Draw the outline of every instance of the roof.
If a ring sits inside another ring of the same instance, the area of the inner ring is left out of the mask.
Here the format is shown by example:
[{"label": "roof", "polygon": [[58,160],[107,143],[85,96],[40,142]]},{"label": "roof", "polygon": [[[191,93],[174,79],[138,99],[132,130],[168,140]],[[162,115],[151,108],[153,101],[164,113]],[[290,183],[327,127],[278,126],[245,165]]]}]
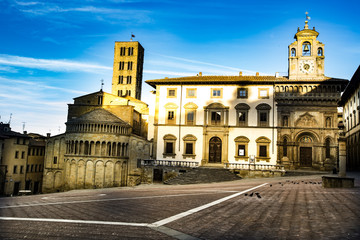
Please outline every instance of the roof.
[{"label": "roof", "polygon": [[340,105],[344,105],[348,100],[348,99],[354,95],[356,90],[359,88],[360,84],[360,64],[359,66],[355,72],[349,83],[346,88],[342,96],[341,100]]},{"label": "roof", "polygon": [[284,83],[322,83],[327,82],[331,83],[336,82],[342,83],[344,84],[348,82],[348,80],[335,78],[325,77],[322,79],[295,80],[291,80],[287,77],[265,76],[191,76],[189,77],[167,78],[150,80],[144,81],[155,88],[157,84],[158,85],[167,85],[190,84],[199,85],[204,84],[208,85],[209,84],[217,85],[218,84],[239,84],[243,85],[245,84],[254,85]]},{"label": "roof", "polygon": [[84,114],[77,118],[69,120],[66,124],[81,123],[113,123],[111,124],[117,123],[123,125],[130,125],[112,113],[102,108],[98,108]]}]

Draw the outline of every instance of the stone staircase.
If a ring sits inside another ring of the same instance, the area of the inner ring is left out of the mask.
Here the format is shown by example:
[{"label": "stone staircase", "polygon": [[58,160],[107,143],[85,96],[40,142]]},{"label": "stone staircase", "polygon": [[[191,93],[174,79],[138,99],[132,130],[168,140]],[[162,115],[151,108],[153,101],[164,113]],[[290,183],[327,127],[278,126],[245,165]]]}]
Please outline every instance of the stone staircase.
[{"label": "stone staircase", "polygon": [[226,169],[222,168],[214,168],[198,167],[200,168],[195,168],[174,178],[164,181],[164,184],[175,185],[195,184],[204,183],[221,182],[226,181],[230,181],[239,180],[242,178]]}]

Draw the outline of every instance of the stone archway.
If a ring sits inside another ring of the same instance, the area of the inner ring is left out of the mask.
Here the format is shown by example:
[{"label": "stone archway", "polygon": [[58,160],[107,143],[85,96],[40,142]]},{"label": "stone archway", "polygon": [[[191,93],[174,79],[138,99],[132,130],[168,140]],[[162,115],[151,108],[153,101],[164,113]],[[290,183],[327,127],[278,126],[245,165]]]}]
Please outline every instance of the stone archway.
[{"label": "stone archway", "polygon": [[209,163],[221,163],[222,147],[222,142],[220,138],[218,137],[212,137],[209,142]]}]

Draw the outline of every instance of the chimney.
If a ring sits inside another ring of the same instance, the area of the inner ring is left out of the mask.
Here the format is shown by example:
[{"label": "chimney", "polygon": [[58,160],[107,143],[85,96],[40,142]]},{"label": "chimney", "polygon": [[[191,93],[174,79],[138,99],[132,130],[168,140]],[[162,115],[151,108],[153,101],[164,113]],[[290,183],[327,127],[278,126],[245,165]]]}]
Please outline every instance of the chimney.
[{"label": "chimney", "polygon": [[259,72],[256,72],[256,76],[259,76]]},{"label": "chimney", "polygon": [[202,76],[202,72],[199,72],[199,76]]},{"label": "chimney", "polygon": [[239,76],[242,76],[242,71],[240,71],[239,74]]},{"label": "chimney", "polygon": [[276,72],[275,75],[276,78],[279,78],[279,72]]},{"label": "chimney", "polygon": [[22,133],[26,135],[27,133],[27,131],[22,131],[24,132]]},{"label": "chimney", "polygon": [[48,139],[49,137],[50,139],[51,134],[52,133],[48,133],[46,134]]}]

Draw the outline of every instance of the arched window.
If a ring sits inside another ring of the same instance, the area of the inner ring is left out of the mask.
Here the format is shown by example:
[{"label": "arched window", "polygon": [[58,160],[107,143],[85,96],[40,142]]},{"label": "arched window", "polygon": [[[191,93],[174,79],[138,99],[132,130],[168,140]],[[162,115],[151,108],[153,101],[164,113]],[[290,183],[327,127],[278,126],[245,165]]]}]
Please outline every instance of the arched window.
[{"label": "arched window", "polygon": [[178,107],[176,104],[172,103],[168,103],[164,106],[166,110],[165,123],[166,124],[176,124],[176,110]]},{"label": "arched window", "polygon": [[196,110],[198,107],[197,105],[191,102],[184,105],[185,111],[185,124],[188,125],[196,125]]},{"label": "arched window", "polygon": [[318,56],[323,56],[323,49],[320,47],[319,47],[317,52]]},{"label": "arched window", "polygon": [[295,57],[296,55],[296,50],[297,49],[293,48],[291,50],[291,57]]},{"label": "arched window", "polygon": [[331,139],[327,138],[325,143],[326,151],[326,158],[330,158],[330,140]]},{"label": "arched window", "polygon": [[307,42],[307,41],[303,43],[302,48],[302,55],[305,56],[311,56],[311,46],[310,42]]}]

